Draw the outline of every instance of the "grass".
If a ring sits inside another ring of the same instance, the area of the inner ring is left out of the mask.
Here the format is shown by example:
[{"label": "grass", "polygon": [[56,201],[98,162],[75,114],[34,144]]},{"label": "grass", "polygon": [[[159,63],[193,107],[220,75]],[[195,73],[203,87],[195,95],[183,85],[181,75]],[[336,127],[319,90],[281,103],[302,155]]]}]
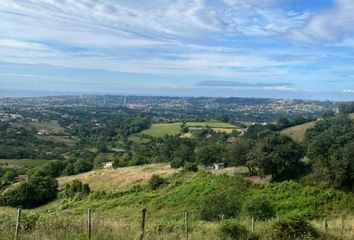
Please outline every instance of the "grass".
[{"label": "grass", "polygon": [[93,190],[108,190],[121,188],[132,184],[143,183],[148,181],[152,175],[156,174],[162,177],[168,177],[179,171],[171,168],[168,164],[149,164],[151,165],[140,166],[136,166],[114,169],[103,169],[89,172],[73,176],[68,176],[59,178],[59,184],[63,185],[75,179],[78,179],[85,183],[88,183]]},{"label": "grass", "polygon": [[[315,126],[316,121],[311,121],[313,122],[310,122],[295,126],[283,130],[280,132],[290,137],[294,140],[298,142],[302,142],[304,139],[305,134],[306,130],[311,128]],[[350,118],[354,120],[354,113],[353,113],[349,115]]]},{"label": "grass", "polygon": [[166,135],[175,135],[179,133],[180,133],[180,127],[181,123],[179,122],[175,122],[177,123],[166,123],[152,124],[151,128],[148,129],[141,132],[141,134],[149,135],[153,137],[162,137]]},{"label": "grass", "polygon": [[316,121],[312,121],[314,122],[310,122],[303,124],[295,126],[282,130],[281,133],[286,135],[290,137],[296,141],[301,142],[305,139],[304,138],[306,130],[311,128],[315,126]]},{"label": "grass", "polygon": [[[166,135],[176,135],[180,133],[180,127],[183,122],[177,122],[173,123],[162,123],[154,124],[148,129],[136,134],[130,135],[129,140],[137,143],[142,143],[147,142],[150,140],[144,137],[145,134],[151,137],[162,137]],[[221,132],[230,133],[235,130],[240,131],[241,129],[234,125],[228,123],[220,122],[187,122],[186,124],[190,130],[189,134],[183,134],[182,137],[188,138],[192,137],[192,132],[196,130],[205,128],[210,127],[217,132]]]},{"label": "grass", "polygon": [[[87,209],[91,208],[93,212],[93,239],[101,240],[116,239],[138,239],[140,231],[141,208],[148,208],[146,231],[146,239],[184,239],[184,216],[185,210],[189,212],[190,239],[200,240],[204,239],[209,240],[220,239],[217,234],[217,228],[221,221],[207,222],[199,220],[197,213],[200,205],[213,193],[223,192],[228,189],[237,187],[232,176],[235,172],[241,174],[245,172],[245,168],[228,168],[218,171],[203,171],[196,173],[184,173],[171,168],[166,164],[151,164],[151,165],[121,168],[116,170],[100,170],[69,177],[59,178],[60,185],[77,178],[85,182],[89,183],[94,192],[88,198],[60,198],[42,207],[31,210],[23,210],[23,221],[22,226],[27,226],[27,230],[21,229],[21,239],[45,239],[62,240],[87,239],[86,230],[86,217]],[[327,213],[329,218],[329,234],[336,236],[328,239],[353,239],[353,212],[347,209],[352,204],[343,202],[342,197],[350,195],[334,190],[325,190],[314,187],[306,187],[291,181],[282,183],[271,183],[264,186],[257,186],[249,184],[248,194],[267,194],[276,208],[277,214],[282,218],[294,213],[304,211],[315,213]],[[0,239],[8,239],[13,237],[15,213],[15,209],[7,208],[0,208]],[[256,223],[256,234],[260,236],[260,240],[270,239],[270,227],[277,219],[273,219],[269,221]],[[154,174],[158,174],[168,181],[158,189],[153,191],[148,188],[147,181]],[[340,215],[336,215],[337,210],[347,210],[348,218],[344,221],[346,230],[342,233]],[[241,215],[237,220],[250,231],[251,220]],[[323,231],[323,219],[316,219],[312,221],[318,230]],[[106,190],[106,194],[102,194],[102,190]],[[33,218],[38,220],[33,223]]]},{"label": "grass", "polygon": [[38,159],[0,159],[0,164],[6,164],[6,166],[11,167],[27,167],[25,166],[32,167],[39,167],[47,163],[52,160]]},{"label": "grass", "polygon": [[33,122],[29,123],[29,125],[35,127],[37,131],[41,130],[45,130],[52,133],[64,133],[65,129],[60,126],[57,122],[53,121],[50,121],[46,122]]},{"label": "grass", "polygon": [[206,127],[208,126],[212,128],[229,128],[233,129],[237,127],[236,126],[232,124],[221,122],[188,122],[185,124],[189,127]]}]

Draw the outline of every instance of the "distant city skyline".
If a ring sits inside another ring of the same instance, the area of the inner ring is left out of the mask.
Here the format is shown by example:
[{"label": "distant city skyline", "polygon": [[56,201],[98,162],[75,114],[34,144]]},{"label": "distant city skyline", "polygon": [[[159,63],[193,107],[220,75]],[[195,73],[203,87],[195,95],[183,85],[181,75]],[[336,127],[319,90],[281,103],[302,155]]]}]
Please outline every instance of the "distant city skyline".
[{"label": "distant city skyline", "polygon": [[189,96],[287,98],[327,100],[354,100],[354,0],[287,0],[156,0],[152,1],[134,0],[106,1],[84,0],[27,0],[0,1],[0,96],[36,96],[70,94],[105,94],[138,95]]}]

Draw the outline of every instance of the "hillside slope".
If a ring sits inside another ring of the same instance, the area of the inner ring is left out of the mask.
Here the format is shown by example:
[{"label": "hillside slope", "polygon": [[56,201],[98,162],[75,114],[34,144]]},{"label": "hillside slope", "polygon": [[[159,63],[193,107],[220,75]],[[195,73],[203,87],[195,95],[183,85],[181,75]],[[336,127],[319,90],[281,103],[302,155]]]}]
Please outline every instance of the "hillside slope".
[{"label": "hillside slope", "polygon": [[300,142],[304,140],[306,130],[311,128],[315,126],[316,121],[311,121],[313,122],[310,122],[295,126],[282,130],[281,133],[286,135],[290,137],[296,141]]},{"label": "hillside slope", "polygon": [[168,177],[179,171],[179,170],[171,168],[169,164],[148,164],[150,165],[126,167],[115,169],[103,169],[72,176],[68,176],[62,177],[58,179],[60,187],[61,186],[75,179],[78,179],[85,183],[89,184],[91,189],[96,190],[112,190],[115,188],[125,187],[132,184],[142,183],[146,183],[150,179],[152,175],[156,174],[162,177]]}]

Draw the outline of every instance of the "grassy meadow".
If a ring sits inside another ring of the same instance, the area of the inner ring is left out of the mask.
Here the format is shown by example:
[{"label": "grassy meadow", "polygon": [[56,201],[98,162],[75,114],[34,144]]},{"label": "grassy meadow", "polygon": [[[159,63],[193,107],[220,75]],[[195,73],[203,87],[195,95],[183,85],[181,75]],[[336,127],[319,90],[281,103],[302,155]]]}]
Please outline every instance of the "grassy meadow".
[{"label": "grassy meadow", "polygon": [[[316,122],[317,121],[311,121],[313,122],[308,122],[303,124],[287,128],[281,131],[284,134],[290,137],[296,141],[298,142],[302,142],[304,139],[306,130],[307,130],[315,126]],[[350,118],[354,120],[354,114],[349,114]]]},{"label": "grassy meadow", "polygon": [[[139,133],[131,135],[128,139],[134,142],[146,142],[149,140],[143,136],[154,137],[152,138],[162,137],[166,135],[176,135],[181,133],[181,128],[182,122],[176,122],[172,123],[160,123],[152,124],[150,128],[143,131]],[[185,125],[189,128],[189,132],[181,135],[188,138],[193,137],[193,131],[203,129],[209,127],[215,131],[220,132],[230,133],[235,130],[238,131],[242,130],[240,128],[232,124],[221,122],[214,122],[208,121],[210,122],[186,122]]]},{"label": "grassy meadow", "polygon": [[[210,221],[200,220],[200,210],[210,196],[241,187],[242,183],[234,177],[234,173],[243,175],[246,173],[244,168],[228,168],[218,171],[213,171],[202,170],[196,173],[184,172],[178,169],[171,169],[168,164],[153,164],[143,166],[98,170],[74,176],[58,178],[61,187],[75,179],[79,179],[83,182],[90,185],[92,192],[88,197],[64,198],[61,192],[58,199],[44,206],[30,210],[23,210],[23,216],[20,234],[21,239],[66,240],[87,239],[87,210],[92,209],[93,221],[92,239],[102,240],[115,239],[129,240],[139,239],[140,231],[141,208],[147,208],[146,229],[145,239],[185,239],[184,226],[184,213],[189,212],[189,239],[201,240],[228,239],[220,237],[219,226],[228,220],[217,219]],[[353,239],[354,221],[353,216],[354,208],[351,204],[354,200],[354,195],[331,189],[325,191],[316,187],[304,186],[293,181],[286,181],[281,183],[266,183],[259,185],[246,182],[246,199],[255,196],[262,196],[266,194],[274,205],[277,217],[264,221],[256,221],[255,234],[259,240],[272,239],[272,226],[280,219],[285,219],[291,216],[301,216],[309,220],[322,235],[328,237],[320,239]],[[0,208],[0,239],[11,239],[14,234],[16,210],[12,208]],[[149,186],[149,180],[155,173],[166,180],[158,189],[152,190]],[[245,227],[247,231],[251,233],[251,220],[242,210],[236,220]],[[327,217],[329,227],[326,234],[324,227],[324,221]],[[342,217],[344,217],[343,227],[342,231]]]},{"label": "grassy meadow", "polygon": [[288,128],[285,129],[281,131],[284,134],[290,137],[294,140],[298,142],[302,142],[304,139],[306,130],[311,128],[315,126],[316,121],[312,121],[314,122],[310,122],[295,126]]}]

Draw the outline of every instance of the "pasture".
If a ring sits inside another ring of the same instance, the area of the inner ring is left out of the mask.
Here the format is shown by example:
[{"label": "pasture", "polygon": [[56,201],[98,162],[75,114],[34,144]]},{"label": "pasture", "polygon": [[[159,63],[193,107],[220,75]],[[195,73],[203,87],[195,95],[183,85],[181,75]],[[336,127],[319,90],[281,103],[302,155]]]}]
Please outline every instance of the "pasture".
[{"label": "pasture", "polygon": [[311,128],[315,126],[316,121],[312,121],[314,122],[310,122],[295,126],[282,130],[281,133],[290,137],[294,140],[298,142],[302,142],[304,139],[306,130]]},{"label": "pasture", "polygon": [[[176,135],[181,133],[181,128],[182,122],[176,122],[172,123],[160,123],[152,124],[150,128],[139,133],[134,134],[129,137],[129,140],[138,143],[148,142],[148,138],[144,138],[144,134],[145,135],[156,138],[157,137],[162,137],[166,135]],[[193,137],[193,131],[203,129],[208,127],[212,129],[217,132],[221,132],[230,133],[235,130],[240,132],[242,129],[234,125],[229,123],[219,122],[214,122],[208,121],[210,122],[186,122],[186,126],[189,128],[189,132],[182,135],[182,137],[188,138]]]}]

